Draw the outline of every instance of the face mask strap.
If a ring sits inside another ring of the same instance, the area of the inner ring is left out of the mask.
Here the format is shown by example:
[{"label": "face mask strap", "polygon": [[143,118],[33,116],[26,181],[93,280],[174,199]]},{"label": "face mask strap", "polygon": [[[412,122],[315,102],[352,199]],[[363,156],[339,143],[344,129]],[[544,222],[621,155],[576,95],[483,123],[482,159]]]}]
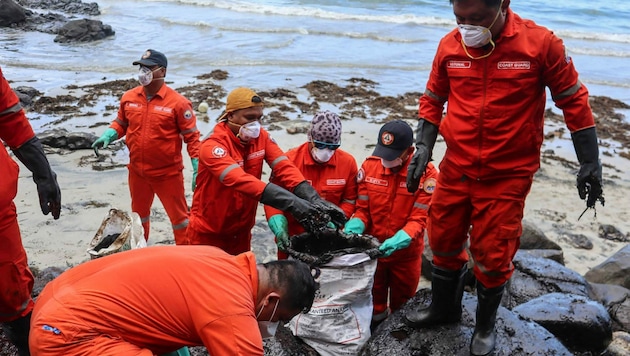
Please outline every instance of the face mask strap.
[{"label": "face mask strap", "polygon": [[489,43],[492,47],[490,51],[488,53],[481,56],[475,57],[470,54],[467,49],[467,47],[464,42],[462,37],[461,44],[465,52],[468,57],[475,60],[480,59],[486,58],[490,56],[492,54],[496,47],[496,45],[492,39],[493,38],[491,38]]}]

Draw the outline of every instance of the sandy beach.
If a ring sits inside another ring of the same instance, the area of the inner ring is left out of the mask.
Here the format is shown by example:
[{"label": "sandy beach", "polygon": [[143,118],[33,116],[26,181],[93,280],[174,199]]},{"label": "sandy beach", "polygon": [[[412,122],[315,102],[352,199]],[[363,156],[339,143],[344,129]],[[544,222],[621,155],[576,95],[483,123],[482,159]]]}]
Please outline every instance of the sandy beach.
[{"label": "sandy beach", "polygon": [[[597,235],[601,224],[612,225],[626,235],[630,233],[630,205],[626,199],[630,194],[630,161],[617,154],[618,144],[607,142],[600,147],[600,154],[604,167],[604,183],[605,207],[598,206],[596,213],[591,209],[578,221],[580,215],[585,207],[585,202],[579,200],[575,186],[576,160],[572,145],[562,123],[548,120],[545,133],[553,133],[544,142],[541,168],[537,174],[526,204],[524,219],[533,223],[563,248],[566,266],[582,274],[612,255],[626,244],[603,239]],[[120,165],[115,169],[96,171],[92,165],[98,163],[93,151],[88,149],[73,151],[51,149],[47,157],[57,175],[62,194],[62,209],[59,221],[41,214],[35,185],[30,172],[21,164],[18,195],[15,200],[25,248],[28,254],[30,265],[39,269],[51,266],[66,267],[73,266],[89,259],[86,252],[90,242],[110,209],[115,208],[130,211],[130,201],[125,163],[126,151],[101,150],[102,155]],[[355,118],[343,121],[342,148],[354,155],[358,165],[372,152],[381,123],[374,119]],[[305,133],[289,134],[286,129],[294,126],[297,121],[309,120],[313,114],[299,113],[287,114],[290,120],[265,124],[281,147],[285,150],[297,146],[306,140]],[[149,245],[171,243],[173,239],[169,221],[157,197],[153,204]],[[110,115],[88,120],[99,124],[92,126],[72,120],[46,127],[88,132],[100,135],[115,115],[115,110],[110,110]],[[199,127],[203,137],[210,132],[214,119],[221,110],[216,104],[207,114],[198,113]],[[188,203],[192,201],[191,183],[192,169],[184,148],[185,182]],[[593,243],[593,249],[578,248],[569,236],[582,234]],[[434,152],[434,159],[438,164],[446,148],[440,137]],[[320,108],[343,112],[342,103],[331,104],[320,103]],[[266,180],[271,170],[267,167],[262,175]],[[264,219],[262,206],[259,206],[258,217]],[[270,105],[265,113],[278,109]],[[107,101],[117,104],[114,95]],[[191,99],[196,108],[199,101]],[[30,118],[37,114],[27,113]],[[271,235],[268,243],[273,244]]]}]

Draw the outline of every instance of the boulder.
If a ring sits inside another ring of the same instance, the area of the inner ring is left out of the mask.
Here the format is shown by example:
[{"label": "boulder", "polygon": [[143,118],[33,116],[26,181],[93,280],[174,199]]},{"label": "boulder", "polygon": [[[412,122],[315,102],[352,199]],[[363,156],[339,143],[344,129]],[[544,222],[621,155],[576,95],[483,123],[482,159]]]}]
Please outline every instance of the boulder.
[{"label": "boulder", "polygon": [[[413,355],[434,356],[468,356],[470,341],[473,333],[475,322],[476,297],[469,293],[464,293],[462,319],[461,323],[454,323],[428,328],[412,328],[404,324],[404,315],[409,311],[416,308],[427,306],[430,302],[430,290],[422,289],[399,310],[388,317],[377,329],[365,346],[360,356],[384,355],[409,356]],[[568,356],[572,354],[555,336],[541,326],[531,321],[521,319],[514,313],[503,307],[499,307],[496,326],[497,340],[494,355],[564,355]]]},{"label": "boulder", "polygon": [[59,29],[58,33],[53,42],[65,43],[72,42],[88,42],[103,39],[109,36],[113,36],[115,33],[109,25],[104,25],[101,21],[88,19],[71,20]]},{"label": "boulder", "polygon": [[55,128],[56,129],[47,130],[37,135],[41,142],[46,145],[55,148],[62,148],[71,150],[86,149],[91,149],[91,145],[98,137],[92,133],[78,132],[70,132],[65,129]]},{"label": "boulder", "polygon": [[26,20],[26,10],[12,0],[0,0],[0,27],[8,27],[14,24],[20,23]]},{"label": "boulder", "polygon": [[515,270],[506,288],[506,292],[502,301],[502,305],[510,309],[514,307],[546,294],[555,292],[566,293],[588,297],[590,292],[590,286],[586,280],[579,274],[554,261],[545,258],[535,257],[525,251],[519,250],[516,255],[513,261]]},{"label": "boulder", "polygon": [[607,259],[587,272],[584,276],[586,280],[593,283],[610,284],[615,284],[630,289],[630,245],[627,245]]},{"label": "boulder", "polygon": [[617,285],[591,283],[592,293],[591,298],[600,302],[607,310],[613,322],[613,331],[626,330],[630,330],[630,290]]},{"label": "boulder", "polygon": [[542,326],[553,334],[574,353],[582,353],[601,354],[608,346],[612,339],[612,322],[607,310],[603,305],[586,297],[560,293],[549,293],[513,308],[513,312],[526,319],[531,320]]}]

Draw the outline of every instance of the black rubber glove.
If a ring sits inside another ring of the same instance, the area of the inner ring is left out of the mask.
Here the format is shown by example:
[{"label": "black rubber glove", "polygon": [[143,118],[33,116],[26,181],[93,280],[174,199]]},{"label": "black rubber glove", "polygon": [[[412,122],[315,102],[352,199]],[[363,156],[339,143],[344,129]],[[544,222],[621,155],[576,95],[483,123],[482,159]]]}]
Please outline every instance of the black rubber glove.
[{"label": "black rubber glove", "polygon": [[330,217],[319,207],[306,200],[301,198],[281,187],[272,183],[268,183],[263,192],[260,202],[280,210],[289,212],[308,232],[318,232],[325,228],[327,223],[330,221]]},{"label": "black rubber glove", "polygon": [[425,171],[427,164],[432,158],[432,151],[437,139],[438,131],[438,127],[435,125],[423,119],[419,119],[415,134],[415,153],[408,167],[407,182],[407,190],[412,193],[416,192],[419,187],[420,180]]},{"label": "black rubber glove", "polygon": [[596,129],[594,127],[571,133],[572,139],[578,160],[580,164],[580,168],[577,177],[577,188],[580,199],[586,199],[587,208],[594,208],[597,201],[604,205],[603,191],[602,186],[602,166],[599,158],[598,141],[596,133]]},{"label": "black rubber glove", "polygon": [[39,139],[35,136],[19,147],[13,150],[15,155],[33,174],[33,179],[37,187],[42,214],[46,215],[50,212],[55,219],[59,219],[61,206],[61,193],[56,179],[56,175],[52,170],[46,157]]},{"label": "black rubber glove", "polygon": [[338,228],[343,227],[347,221],[347,219],[343,210],[334,204],[323,199],[314,188],[307,181],[303,181],[295,187],[293,193],[298,196],[314,204],[329,215],[332,223]]}]

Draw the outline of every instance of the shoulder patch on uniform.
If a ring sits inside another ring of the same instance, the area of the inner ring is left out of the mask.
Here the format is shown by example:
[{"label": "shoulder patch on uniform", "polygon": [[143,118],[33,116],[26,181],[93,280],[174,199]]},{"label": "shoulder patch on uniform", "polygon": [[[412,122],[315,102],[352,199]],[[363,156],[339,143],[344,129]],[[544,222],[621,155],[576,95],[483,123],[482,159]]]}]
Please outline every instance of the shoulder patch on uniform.
[{"label": "shoulder patch on uniform", "polygon": [[212,155],[216,158],[222,158],[226,156],[227,156],[227,150],[223,147],[219,146],[215,146],[212,150]]},{"label": "shoulder patch on uniform", "polygon": [[364,181],[365,177],[365,172],[363,168],[361,168],[358,170],[357,177],[357,183],[360,183]]},{"label": "shoulder patch on uniform", "polygon": [[193,114],[191,110],[186,110],[184,113],[184,118],[188,120],[192,118],[193,116]]},{"label": "shoulder patch on uniform", "polygon": [[567,46],[563,46],[564,49],[565,61],[567,64],[571,62],[571,58],[568,53],[568,51],[566,47]]},{"label": "shoulder patch on uniform", "polygon": [[433,194],[434,191],[436,186],[437,182],[435,178],[429,178],[425,180],[424,180],[422,189],[427,193],[429,194]]}]

